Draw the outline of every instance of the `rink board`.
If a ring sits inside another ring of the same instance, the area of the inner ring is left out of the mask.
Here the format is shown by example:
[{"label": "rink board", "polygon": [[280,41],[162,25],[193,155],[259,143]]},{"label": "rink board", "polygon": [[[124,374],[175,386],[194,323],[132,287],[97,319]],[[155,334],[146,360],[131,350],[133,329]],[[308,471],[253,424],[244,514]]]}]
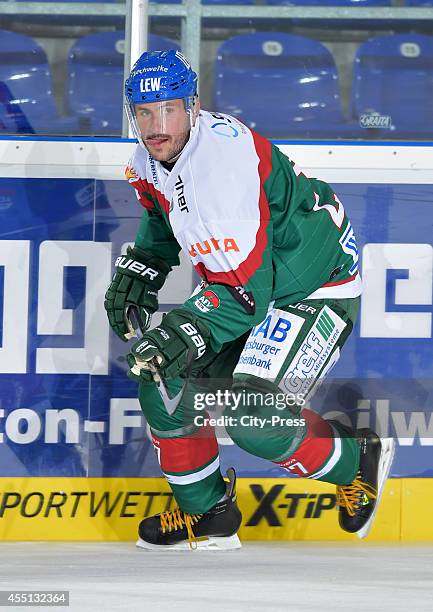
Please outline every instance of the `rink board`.
[{"label": "rink board", "polygon": [[[0,176],[0,477],[155,477],[161,475],[138,403],[136,384],[126,377],[125,345],[110,331],[103,306],[104,294],[112,274],[112,262],[134,236],[143,211],[123,175],[124,165],[134,147],[132,143],[0,140]],[[431,146],[401,146],[393,142],[392,146],[282,145],[283,150],[308,174],[332,182],[356,229],[361,258],[364,293],[359,319],[332,374],[335,386],[313,401],[312,407],[329,418],[338,413],[355,425],[372,427],[398,441],[392,477],[433,477],[433,346],[432,337],[433,215],[433,157]],[[235,466],[240,477],[286,477],[284,470],[237,449],[222,431],[217,431],[221,445],[221,467]],[[197,281],[186,257],[160,293],[161,311],[169,310],[186,300]]]},{"label": "rink board", "polygon": [[[164,510],[169,498],[137,399],[137,385],[126,378],[125,345],[110,332],[103,307],[104,294],[112,274],[112,261],[133,238],[143,210],[123,177],[123,168],[135,145],[131,143],[20,140],[0,141],[0,169],[0,480],[3,493],[0,505],[0,534],[3,539],[134,539],[137,521],[143,513]],[[397,441],[396,455],[384,502],[371,538],[394,540],[433,539],[428,511],[433,493],[433,353],[432,330],[433,221],[433,158],[431,146],[401,146],[394,143],[388,146],[282,145],[283,150],[309,176],[316,176],[333,184],[352,221],[357,236],[365,290],[359,320],[330,379],[336,383],[315,399],[312,407],[329,418],[339,415],[360,426],[370,426]],[[288,479],[285,470],[236,448],[222,431],[218,431],[222,471],[233,465],[238,473],[240,502],[244,509],[243,539],[352,539],[338,529],[332,486]],[[167,311],[185,301],[197,280],[186,257],[181,266],[169,279],[160,296],[161,311]],[[258,524],[247,525],[264,494],[260,487],[273,488]],[[114,504],[111,517],[99,518],[105,503]],[[75,516],[57,516],[57,512],[72,511],[76,502]]]},{"label": "rink board", "polygon": [[[143,517],[175,508],[175,503],[166,481],[161,478],[124,479],[120,478],[99,479],[95,478],[0,478],[0,540],[7,541],[47,540],[58,541],[126,541],[136,539],[137,525]],[[244,515],[239,537],[244,540],[327,540],[358,541],[357,537],[343,532],[338,525],[335,486],[310,480],[240,478],[237,486],[239,505]],[[367,539],[373,541],[433,541],[433,527],[430,510],[433,499],[433,479],[390,479],[387,483],[372,531]]]}]

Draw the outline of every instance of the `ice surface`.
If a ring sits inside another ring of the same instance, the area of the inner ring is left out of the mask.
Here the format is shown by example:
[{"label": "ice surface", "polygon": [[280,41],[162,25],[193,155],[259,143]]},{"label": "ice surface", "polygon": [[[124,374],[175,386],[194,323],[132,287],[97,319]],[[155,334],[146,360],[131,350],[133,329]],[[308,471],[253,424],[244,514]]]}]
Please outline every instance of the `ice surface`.
[{"label": "ice surface", "polygon": [[[133,543],[0,543],[0,590],[15,589],[61,589],[70,591],[70,610],[92,612],[119,610],[154,612],[202,611],[209,612],[268,611],[323,612],[334,610],[373,612],[380,611],[424,612],[433,610],[433,544],[379,544],[362,542],[358,544],[336,543],[286,542],[282,543],[246,542],[239,551],[154,552],[136,549]],[[38,606],[37,610],[58,610],[67,608]],[[14,607],[13,610],[30,610],[23,607]]]}]

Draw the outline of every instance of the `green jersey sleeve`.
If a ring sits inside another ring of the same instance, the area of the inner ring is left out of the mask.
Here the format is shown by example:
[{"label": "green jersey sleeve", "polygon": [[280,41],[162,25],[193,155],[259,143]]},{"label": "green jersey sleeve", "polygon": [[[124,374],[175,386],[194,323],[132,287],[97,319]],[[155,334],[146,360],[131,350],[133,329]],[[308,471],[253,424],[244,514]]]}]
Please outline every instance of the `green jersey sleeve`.
[{"label": "green jersey sleeve", "polygon": [[135,245],[144,250],[150,254],[163,260],[172,267],[179,265],[179,255],[180,247],[162,214],[155,208],[151,210],[145,209],[137,233],[135,240]]}]

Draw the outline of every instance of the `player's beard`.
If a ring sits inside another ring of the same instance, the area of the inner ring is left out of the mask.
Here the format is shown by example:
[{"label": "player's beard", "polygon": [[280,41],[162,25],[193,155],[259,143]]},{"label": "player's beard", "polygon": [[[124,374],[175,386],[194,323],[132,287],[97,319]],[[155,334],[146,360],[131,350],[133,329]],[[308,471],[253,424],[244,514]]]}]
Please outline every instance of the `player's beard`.
[{"label": "player's beard", "polygon": [[[155,160],[169,162],[179,155],[188,141],[190,132],[189,130],[175,136],[171,136],[164,134],[155,134],[144,141],[146,148]],[[152,139],[157,140],[160,139],[168,139],[160,146],[152,145]]]}]

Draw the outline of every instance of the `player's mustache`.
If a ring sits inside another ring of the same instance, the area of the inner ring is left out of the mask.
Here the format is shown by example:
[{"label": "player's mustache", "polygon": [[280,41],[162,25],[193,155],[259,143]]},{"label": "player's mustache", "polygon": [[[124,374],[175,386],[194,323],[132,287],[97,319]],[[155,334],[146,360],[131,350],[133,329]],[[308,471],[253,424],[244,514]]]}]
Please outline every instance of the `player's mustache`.
[{"label": "player's mustache", "polygon": [[146,137],[146,140],[157,139],[161,139],[170,138],[170,136],[166,134],[158,133],[154,134],[152,134]]}]

